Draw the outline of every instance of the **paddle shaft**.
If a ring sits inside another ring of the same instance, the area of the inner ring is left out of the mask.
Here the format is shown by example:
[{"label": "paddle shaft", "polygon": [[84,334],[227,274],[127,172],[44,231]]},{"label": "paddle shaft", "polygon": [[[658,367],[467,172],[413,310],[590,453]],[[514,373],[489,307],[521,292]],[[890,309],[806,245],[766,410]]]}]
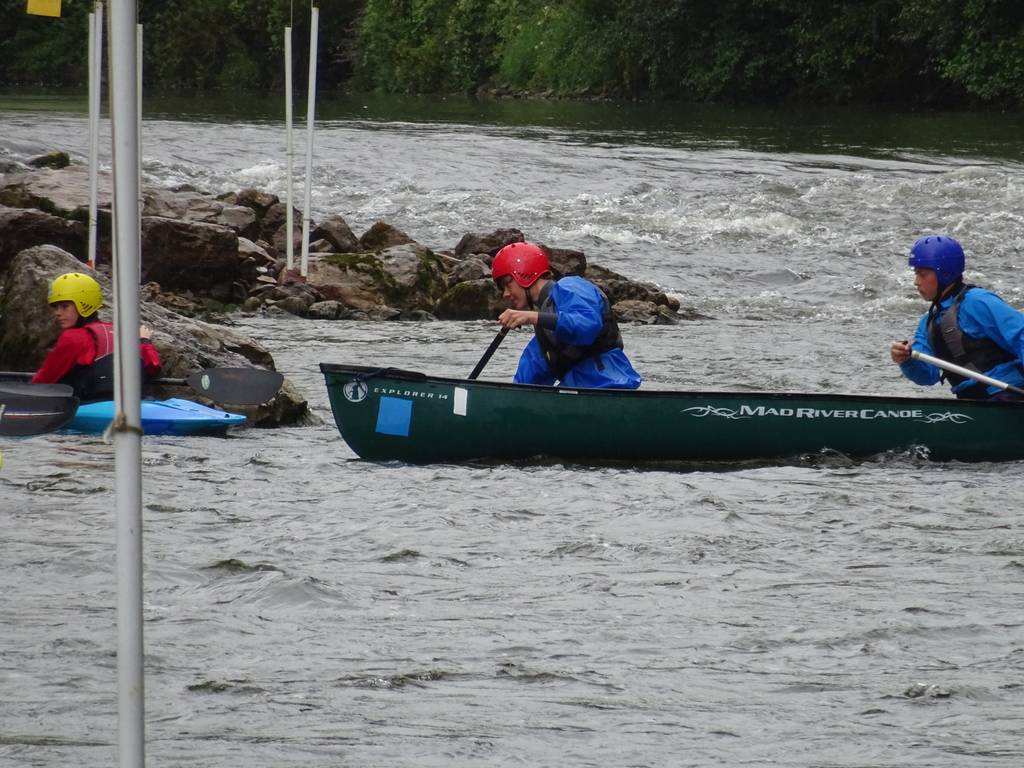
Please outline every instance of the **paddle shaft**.
[{"label": "paddle shaft", "polygon": [[[252,367],[214,368],[200,370],[185,378],[157,378],[146,382],[158,385],[189,386],[198,393],[216,402],[255,405],[267,402],[277,394],[283,382],[283,376],[278,372]],[[0,380],[9,379],[28,381],[34,375],[30,372],[0,371]]]},{"label": "paddle shaft", "polygon": [[1002,381],[954,364],[933,356],[915,350],[910,353],[913,359],[928,363],[945,370],[987,385],[996,387],[1002,390],[1024,395],[1024,389],[1014,386]]},{"label": "paddle shaft", "polygon": [[509,327],[503,327],[494,338],[485,352],[468,377],[469,380],[475,380],[489,361],[509,331]]},{"label": "paddle shaft", "polygon": [[[0,371],[0,380],[7,379],[21,381],[30,381],[34,374],[33,372],[11,371]],[[187,386],[189,382],[184,378],[157,378],[148,380],[148,383],[163,385],[174,385]]]}]

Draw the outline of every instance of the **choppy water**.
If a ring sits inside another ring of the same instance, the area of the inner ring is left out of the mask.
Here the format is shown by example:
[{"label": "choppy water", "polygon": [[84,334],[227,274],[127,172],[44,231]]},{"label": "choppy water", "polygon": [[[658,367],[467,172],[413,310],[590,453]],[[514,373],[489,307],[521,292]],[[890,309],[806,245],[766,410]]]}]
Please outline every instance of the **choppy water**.
[{"label": "choppy water", "polygon": [[[906,454],[857,463],[829,455],[783,465],[678,471],[589,468],[561,463],[415,467],[358,461],[333,428],[318,362],[377,362],[448,375],[467,374],[494,334],[488,323],[377,324],[248,318],[239,327],[264,341],[325,423],[317,427],[239,432],[227,438],[146,438],[144,445],[148,759],[165,766],[737,766],[1018,766],[1024,763],[1024,529],[1021,463],[937,465]],[[501,124],[337,118],[318,132],[314,213],[343,213],[357,232],[383,218],[433,247],[451,247],[464,232],[516,225],[533,239],[584,249],[591,260],[660,284],[712,319],[670,327],[627,327],[626,346],[649,386],[925,394],[899,378],[886,353],[889,339],[909,334],[923,306],[913,292],[903,254],[920,231],[950,230],[967,244],[973,277],[1020,305],[1022,167],[1013,154],[958,134],[950,148],[851,141],[775,147],[756,122],[706,129]],[[110,766],[116,757],[116,660],[112,449],[93,437],[45,436],[1,445],[0,766]],[[281,128],[268,121],[152,119],[145,128],[146,176],[222,191],[249,184],[282,190]],[[53,147],[85,153],[84,123],[74,111],[7,108],[0,155],[24,157]],[[509,376],[525,334],[506,339],[484,376]]]}]

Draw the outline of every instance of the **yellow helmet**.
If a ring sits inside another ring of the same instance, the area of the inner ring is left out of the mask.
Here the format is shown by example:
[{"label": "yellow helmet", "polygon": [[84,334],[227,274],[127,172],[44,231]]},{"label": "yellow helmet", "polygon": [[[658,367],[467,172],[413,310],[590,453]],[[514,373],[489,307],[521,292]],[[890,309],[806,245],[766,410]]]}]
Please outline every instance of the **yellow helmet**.
[{"label": "yellow helmet", "polygon": [[87,317],[95,313],[101,306],[103,302],[101,288],[97,281],[91,277],[82,273],[73,272],[63,274],[54,279],[51,284],[48,299],[49,304],[65,301],[73,302],[80,316]]}]

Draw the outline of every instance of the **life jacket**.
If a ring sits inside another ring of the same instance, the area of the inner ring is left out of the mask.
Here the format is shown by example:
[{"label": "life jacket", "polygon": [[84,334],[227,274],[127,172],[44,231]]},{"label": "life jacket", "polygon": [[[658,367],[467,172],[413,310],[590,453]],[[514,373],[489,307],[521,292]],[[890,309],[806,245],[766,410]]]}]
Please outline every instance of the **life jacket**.
[{"label": "life jacket", "polygon": [[90,365],[75,365],[59,382],[73,387],[76,394],[82,402],[113,399],[114,393],[114,336],[112,327],[109,323],[92,322],[82,326],[92,336],[96,349],[96,357]]},{"label": "life jacket", "polygon": [[[1001,347],[991,339],[985,337],[977,338],[965,334],[960,327],[958,319],[960,305],[969,291],[977,286],[964,285],[956,296],[952,304],[939,321],[935,320],[939,306],[938,302],[933,303],[929,311],[927,327],[929,341],[937,357],[983,374],[998,364],[1015,360],[1016,356]],[[987,399],[987,384],[978,383],[956,393],[958,398]],[[964,376],[950,372],[943,372],[942,376],[955,386],[966,380]]]},{"label": "life jacket", "polygon": [[[595,286],[602,300],[602,329],[592,343],[586,346],[569,345],[558,340],[553,331],[539,325],[535,326],[536,337],[549,367],[557,380],[562,381],[570,370],[582,360],[592,357],[596,358],[597,369],[604,370],[599,355],[614,349],[622,349],[624,345],[618,325],[611,311],[610,304],[605,293]],[[550,284],[544,286],[540,298],[540,313],[556,313],[556,304],[550,296]]]}]

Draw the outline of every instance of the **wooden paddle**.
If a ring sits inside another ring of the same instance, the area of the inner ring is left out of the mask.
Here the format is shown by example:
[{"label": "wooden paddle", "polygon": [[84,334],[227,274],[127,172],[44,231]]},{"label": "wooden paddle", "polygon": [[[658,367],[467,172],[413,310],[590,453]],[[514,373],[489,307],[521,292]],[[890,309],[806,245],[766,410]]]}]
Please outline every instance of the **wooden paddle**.
[{"label": "wooden paddle", "polygon": [[987,385],[992,386],[1024,396],[1024,389],[1014,386],[1002,381],[954,364],[933,356],[915,350],[910,353],[913,359],[928,363],[945,370]]},{"label": "wooden paddle", "polygon": [[71,388],[64,385],[38,385],[19,383],[0,383],[0,436],[26,436],[42,434],[61,428],[74,416],[79,403],[78,398],[74,396]]},{"label": "wooden paddle", "polygon": [[[150,383],[161,385],[189,386],[198,393],[216,402],[243,405],[253,405],[265,403],[277,394],[283,382],[283,375],[277,372],[253,367],[239,367],[237,368],[211,368],[198,371],[185,378],[159,378],[150,380]],[[34,374],[28,372],[0,371],[0,380],[7,379],[29,380]],[[0,386],[5,386],[1,380]]]},{"label": "wooden paddle", "polygon": [[509,327],[503,327],[494,338],[485,352],[468,377],[469,380],[475,380],[489,361],[509,331]]}]

